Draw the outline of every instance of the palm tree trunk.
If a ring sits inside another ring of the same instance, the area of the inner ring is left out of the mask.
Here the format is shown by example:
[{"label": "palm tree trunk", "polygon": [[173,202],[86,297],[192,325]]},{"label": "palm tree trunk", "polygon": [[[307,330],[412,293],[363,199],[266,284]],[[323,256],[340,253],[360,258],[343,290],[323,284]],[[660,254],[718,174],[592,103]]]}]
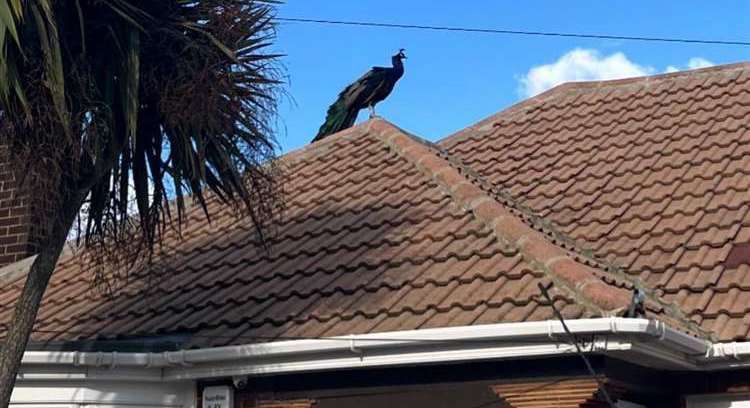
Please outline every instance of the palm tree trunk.
[{"label": "palm tree trunk", "polygon": [[55,220],[51,231],[31,267],[22,292],[16,304],[13,316],[0,351],[0,408],[7,408],[29,337],[32,331],[40,304],[59,257],[64,247],[68,234],[80,207],[80,200],[71,200],[60,213],[59,217]]}]

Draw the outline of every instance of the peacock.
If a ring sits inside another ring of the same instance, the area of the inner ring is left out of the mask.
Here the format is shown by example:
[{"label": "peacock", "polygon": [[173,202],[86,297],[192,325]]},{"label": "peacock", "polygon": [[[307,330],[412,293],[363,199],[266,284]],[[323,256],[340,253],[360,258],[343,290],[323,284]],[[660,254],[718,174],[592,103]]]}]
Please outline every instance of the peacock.
[{"label": "peacock", "polygon": [[374,67],[359,79],[347,87],[339,94],[338,98],[328,109],[326,119],[313,141],[318,141],[328,136],[353,126],[361,109],[369,108],[371,117],[375,117],[375,105],[389,96],[398,81],[404,74],[403,60],[407,58],[404,49],[400,49],[392,58],[392,67]]}]

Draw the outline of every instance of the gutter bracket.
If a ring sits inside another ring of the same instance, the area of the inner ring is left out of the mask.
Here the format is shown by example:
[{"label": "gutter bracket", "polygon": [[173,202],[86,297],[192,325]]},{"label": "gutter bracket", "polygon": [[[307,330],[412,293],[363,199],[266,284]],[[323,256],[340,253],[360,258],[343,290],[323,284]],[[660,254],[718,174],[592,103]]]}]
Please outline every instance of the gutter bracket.
[{"label": "gutter bracket", "polygon": [[549,338],[553,340],[555,340],[554,332],[553,327],[553,323],[551,320],[547,320],[547,333]]},{"label": "gutter bracket", "polygon": [[360,358],[361,362],[363,360],[364,356],[364,351],[361,349],[356,347],[355,340],[356,342],[356,338],[354,335],[350,336],[350,346],[349,348],[352,353],[357,354]]},{"label": "gutter bracket", "polygon": [[610,317],[610,329],[612,333],[612,334],[616,334],[618,332],[617,323],[617,319],[615,316],[611,316],[613,317]]},{"label": "gutter bracket", "polygon": [[659,325],[659,326],[661,329],[661,333],[659,337],[659,340],[662,341],[666,338],[667,330],[666,324],[664,322],[658,321]]},{"label": "gutter bracket", "polygon": [[186,361],[185,352],[187,352],[183,349],[178,352],[180,357],[175,361],[173,361],[170,356],[175,352],[163,352],[164,360],[170,365],[178,365],[182,367],[192,367],[192,364]]}]

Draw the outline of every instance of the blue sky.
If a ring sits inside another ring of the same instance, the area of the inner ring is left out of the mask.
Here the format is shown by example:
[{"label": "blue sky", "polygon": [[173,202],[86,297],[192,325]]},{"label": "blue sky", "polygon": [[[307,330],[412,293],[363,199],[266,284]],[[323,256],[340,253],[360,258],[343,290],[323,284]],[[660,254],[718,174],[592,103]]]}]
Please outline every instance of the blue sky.
[{"label": "blue sky", "polygon": [[[541,90],[563,80],[618,77],[698,66],[736,62],[750,59],[750,47],[551,38],[332,26],[284,23],[279,28],[276,50],[283,53],[289,79],[287,89],[293,101],[285,101],[281,107],[279,141],[284,152],[309,143],[324,119],[326,110],[341,89],[375,65],[388,65],[392,54],[400,48],[407,48],[406,73],[390,97],[378,106],[378,114],[407,130],[431,140],[438,140],[523,99],[528,93]],[[413,24],[647,36],[705,38],[750,41],[747,17],[750,13],[750,1],[701,2],[607,1],[532,1],[472,0],[467,1],[423,0],[288,0],[279,9],[279,17],[353,20]],[[365,120],[368,112],[362,111],[359,120]]]}]

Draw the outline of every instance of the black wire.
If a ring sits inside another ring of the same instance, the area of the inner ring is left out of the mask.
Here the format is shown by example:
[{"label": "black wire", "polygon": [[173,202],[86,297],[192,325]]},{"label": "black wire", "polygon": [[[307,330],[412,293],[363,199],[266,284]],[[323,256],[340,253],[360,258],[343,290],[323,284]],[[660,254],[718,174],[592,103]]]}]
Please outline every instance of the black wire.
[{"label": "black wire", "polygon": [[616,40],[675,43],[714,45],[750,46],[750,41],[726,40],[696,39],[641,36],[608,35],[602,34],[565,33],[559,32],[515,30],[441,26],[387,23],[375,22],[298,18],[277,17],[276,20],[283,22],[338,25],[406,29],[414,29],[438,31],[459,32],[492,34],[534,36]]},{"label": "black wire", "polygon": [[570,331],[561,313],[557,309],[548,291],[554,283],[550,282],[549,286],[544,286],[540,281],[537,286],[548,301],[553,310],[553,312],[560,322],[565,332],[571,340],[575,347],[577,353],[584,362],[591,376],[597,383],[606,401],[611,408],[616,408],[606,389],[605,384],[600,380],[586,355],[582,351],[576,335]]}]

